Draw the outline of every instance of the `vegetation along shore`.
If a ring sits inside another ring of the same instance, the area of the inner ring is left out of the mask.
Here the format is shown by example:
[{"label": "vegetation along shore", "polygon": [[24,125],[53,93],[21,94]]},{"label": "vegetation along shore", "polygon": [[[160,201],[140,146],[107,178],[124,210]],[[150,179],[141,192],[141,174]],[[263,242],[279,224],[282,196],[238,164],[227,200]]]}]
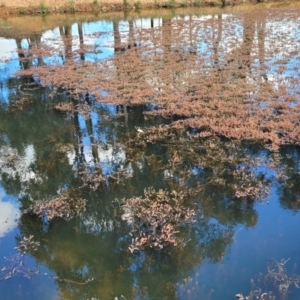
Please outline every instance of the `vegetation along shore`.
[{"label": "vegetation along shore", "polygon": [[234,6],[238,4],[249,4],[264,3],[270,6],[292,5],[294,2],[290,3],[285,1],[275,2],[269,3],[269,1],[255,0],[111,0],[43,0],[16,0],[12,1],[6,0],[0,0],[0,15],[23,14],[39,14],[81,12],[103,12],[112,11],[133,10],[138,11],[142,9],[172,8],[185,7],[200,7],[217,6],[221,7],[230,6]]}]

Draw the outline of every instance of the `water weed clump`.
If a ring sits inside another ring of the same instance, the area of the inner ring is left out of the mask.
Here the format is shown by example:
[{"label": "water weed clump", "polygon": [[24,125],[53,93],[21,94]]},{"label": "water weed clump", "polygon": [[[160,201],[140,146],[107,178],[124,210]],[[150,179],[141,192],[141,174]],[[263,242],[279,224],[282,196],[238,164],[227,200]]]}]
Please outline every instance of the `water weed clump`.
[{"label": "water weed clump", "polygon": [[174,191],[169,192],[162,190],[156,191],[151,188],[144,190],[144,197],[134,197],[126,200],[123,206],[123,213],[122,218],[130,227],[130,234],[132,242],[128,249],[132,252],[148,247],[156,249],[162,249],[166,246],[171,245],[175,246],[180,242],[176,235],[178,232],[178,227],[190,222],[191,222],[195,214],[194,210],[190,210],[182,205],[187,197],[187,193]]},{"label": "water weed clump", "polygon": [[34,275],[40,274],[40,271],[36,268],[26,266],[26,258],[28,254],[32,254],[35,252],[37,252],[40,246],[40,242],[35,241],[33,234],[28,237],[24,236],[21,238],[17,238],[19,245],[15,248],[18,252],[17,254],[9,258],[5,257],[6,262],[7,262],[6,266],[0,269],[0,280],[7,280],[16,276],[22,276],[26,278],[30,278]]},{"label": "water weed clump", "polygon": [[[239,300],[252,300],[257,299],[266,300],[287,299],[289,292],[292,287],[300,288],[300,276],[294,273],[290,274],[289,273],[286,268],[286,264],[291,259],[282,259],[279,261],[273,261],[272,266],[267,268],[267,275],[260,274],[257,282],[253,279],[251,280],[252,290],[246,297],[239,293],[234,296]],[[271,286],[273,291],[268,290]]]},{"label": "water weed clump", "polygon": [[[186,182],[190,181],[192,176],[187,166],[196,166],[200,169],[205,170],[205,176],[201,177],[202,185],[193,186],[193,192],[197,197],[204,198],[207,196],[210,187],[214,187],[225,195],[229,202],[234,201],[240,203],[251,203],[254,201],[264,202],[268,197],[272,180],[257,172],[256,169],[263,166],[270,168],[271,162],[258,157],[252,157],[244,152],[241,142],[235,141],[222,142],[220,138],[201,133],[197,134],[186,133],[186,137],[171,126],[164,125],[138,132],[132,138],[128,140],[128,148],[139,147],[140,154],[128,152],[128,156],[143,157],[147,157],[147,148],[152,144],[164,144],[166,148],[166,152],[169,158],[167,162],[162,163],[158,165],[168,177],[177,178],[179,182]],[[272,161],[274,171],[280,173],[278,162]],[[152,162],[156,165],[159,162]]]},{"label": "water weed clump", "polygon": [[83,199],[74,194],[74,192],[69,190],[61,190],[59,194],[56,196],[47,200],[37,200],[32,203],[29,208],[24,211],[24,213],[35,215],[39,217],[44,221],[48,222],[56,218],[61,218],[67,220],[69,220],[77,215],[81,212],[85,210],[86,204],[86,200]]},{"label": "water weed clump", "polygon": [[40,246],[40,242],[37,242],[33,240],[34,236],[32,235],[31,234],[28,238],[24,236],[19,242],[19,246],[18,246],[14,249],[17,249],[20,253],[24,254],[33,251],[37,251],[39,246]]}]

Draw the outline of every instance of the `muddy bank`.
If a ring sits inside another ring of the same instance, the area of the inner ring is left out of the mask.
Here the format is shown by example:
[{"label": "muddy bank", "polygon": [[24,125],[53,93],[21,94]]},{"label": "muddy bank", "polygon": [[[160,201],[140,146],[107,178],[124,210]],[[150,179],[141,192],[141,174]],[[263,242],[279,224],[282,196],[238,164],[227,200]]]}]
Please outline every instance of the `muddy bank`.
[{"label": "muddy bank", "polygon": [[269,1],[253,0],[116,0],[112,1],[108,0],[65,0],[61,1],[57,0],[16,0],[12,1],[8,0],[0,0],[0,16],[15,14],[23,15],[30,14],[68,13],[73,12],[108,12],[128,10],[132,10],[139,11],[143,9],[171,8],[188,7],[204,7],[213,6],[215,7],[234,6],[238,4],[262,4],[261,2],[268,7],[287,6],[294,6],[295,2],[282,1],[273,3],[265,3]]}]

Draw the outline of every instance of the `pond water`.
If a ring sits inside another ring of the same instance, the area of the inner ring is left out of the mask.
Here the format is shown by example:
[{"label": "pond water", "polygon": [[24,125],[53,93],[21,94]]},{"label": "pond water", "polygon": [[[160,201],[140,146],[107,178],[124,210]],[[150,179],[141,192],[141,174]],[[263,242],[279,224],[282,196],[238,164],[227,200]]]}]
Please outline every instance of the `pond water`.
[{"label": "pond water", "polygon": [[[189,137],[200,132],[192,128],[180,135],[167,135],[163,138],[144,134],[156,125],[166,126],[177,120],[175,116],[167,118],[148,114],[161,108],[150,99],[149,104],[129,105],[103,103],[91,93],[83,93],[75,99],[73,91],[46,82],[36,76],[17,76],[16,71],[40,67],[62,66],[71,61],[94,63],[105,61],[118,73],[117,56],[124,56],[128,49],[146,46],[160,53],[165,51],[161,42],[172,35],[175,42],[167,47],[190,53],[204,60],[206,66],[199,71],[206,76],[209,68],[214,68],[211,58],[218,53],[218,62],[224,62],[228,53],[243,51],[252,59],[244,80],[246,84],[255,82],[254,94],[259,92],[258,81],[266,83],[276,94],[284,85],[286,94],[294,96],[291,107],[297,105],[299,93],[298,82],[290,83],[299,77],[300,57],[300,15],[298,9],[265,11],[204,13],[196,10],[182,13],[170,12],[142,17],[102,15],[98,17],[76,16],[38,17],[1,20],[0,41],[0,178],[0,281],[1,299],[234,299],[237,292],[255,299],[299,299],[300,269],[300,240],[298,234],[300,222],[300,151],[298,146],[289,145],[273,152],[258,142],[231,140],[224,137],[200,137],[196,140]],[[184,205],[194,210],[193,222],[178,227],[179,245],[166,245],[160,250],[147,247],[131,252],[128,248],[132,242],[131,231],[132,222],[122,207],[128,198],[144,196],[144,188],[190,193]],[[50,199],[60,194],[64,189],[86,200],[86,209],[73,217],[46,219],[25,212],[35,201]],[[26,250],[20,247],[26,238],[39,244],[31,243]],[[150,73],[148,83],[154,85],[158,77]],[[112,94],[106,90],[98,88],[101,95]],[[63,109],[61,103],[74,106]],[[268,293],[268,298],[260,298],[264,292]],[[106,75],[109,82],[113,72]]]}]

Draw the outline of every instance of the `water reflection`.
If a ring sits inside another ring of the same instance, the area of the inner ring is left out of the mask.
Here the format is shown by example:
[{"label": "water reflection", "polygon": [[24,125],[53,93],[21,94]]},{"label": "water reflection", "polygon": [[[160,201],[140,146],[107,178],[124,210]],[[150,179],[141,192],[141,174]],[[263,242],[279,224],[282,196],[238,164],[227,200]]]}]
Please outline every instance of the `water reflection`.
[{"label": "water reflection", "polygon": [[[180,118],[179,107],[177,116],[166,119],[158,116],[151,118],[146,113],[158,104],[133,106],[122,103],[116,106],[99,104],[92,93],[84,87],[88,72],[82,76],[82,87],[76,98],[73,92],[77,85],[68,85],[67,78],[60,77],[67,90],[48,82],[47,72],[41,81],[34,73],[23,78],[11,75],[18,69],[27,70],[55,63],[68,69],[74,59],[81,64],[106,59],[108,69],[92,80],[100,81],[101,76],[130,76],[123,63],[127,53],[144,45],[156,51],[143,52],[141,59],[153,59],[170,50],[174,53],[189,53],[196,57],[189,69],[160,73],[160,69],[154,69],[151,77],[144,74],[145,82],[155,92],[165,89],[176,96],[172,85],[164,85],[166,78],[174,77],[174,83],[178,84],[194,72],[198,76],[209,76],[208,67],[216,72],[227,63],[235,64],[237,73],[229,75],[233,82],[239,77],[241,84],[251,84],[255,81],[253,93],[258,94],[262,84],[270,85],[269,93],[279,88],[286,73],[274,75],[274,70],[262,67],[273,62],[269,52],[271,45],[265,29],[275,25],[283,31],[280,20],[268,19],[268,13],[253,18],[249,15],[216,14],[207,16],[188,15],[184,17],[117,20],[103,20],[87,23],[80,21],[23,37],[7,42],[10,47],[14,44],[18,51],[11,55],[15,60],[6,63],[2,83],[0,114],[0,165],[2,190],[0,206],[0,237],[18,225],[19,238],[32,235],[41,244],[38,250],[30,253],[34,264],[53,275],[45,285],[56,284],[61,299],[113,299],[122,295],[129,299],[198,299],[200,294],[205,299],[231,299],[241,288],[246,295],[250,288],[250,279],[265,268],[266,261],[271,257],[279,258],[292,256],[296,263],[300,257],[295,251],[299,246],[295,230],[299,224],[298,207],[299,148],[286,148],[275,154],[258,144],[246,143],[209,136],[192,129],[182,134],[170,126],[162,127],[162,132],[152,131],[152,125],[168,125]],[[127,251],[130,240],[128,224],[121,218],[123,199],[142,196],[144,188],[189,191],[189,201],[185,204],[198,211],[194,223],[179,229],[180,247],[166,247],[162,252],[145,249],[132,255]],[[4,200],[7,194],[18,197],[20,208],[25,210],[34,201],[54,197],[62,188],[71,189],[89,201],[85,212],[68,222],[60,219],[44,223],[36,217],[24,213],[16,222],[17,206]],[[288,30],[290,43],[283,46],[282,51],[296,51],[294,30]],[[83,183],[82,173],[95,174],[104,179],[94,184],[93,177]],[[0,281],[1,286],[13,300],[14,294]],[[101,89],[101,94],[112,98],[117,96]],[[187,91],[193,96],[198,92],[190,85]],[[21,284],[26,289],[23,279],[17,279],[15,284]],[[159,63],[167,64],[169,59],[166,55]],[[117,97],[126,97],[121,90]],[[230,61],[238,54],[239,59]]]},{"label": "water reflection", "polygon": [[17,220],[19,216],[19,210],[17,205],[5,200],[6,194],[2,187],[1,186],[0,193],[0,238],[4,237],[6,235],[15,228],[18,226]]}]

